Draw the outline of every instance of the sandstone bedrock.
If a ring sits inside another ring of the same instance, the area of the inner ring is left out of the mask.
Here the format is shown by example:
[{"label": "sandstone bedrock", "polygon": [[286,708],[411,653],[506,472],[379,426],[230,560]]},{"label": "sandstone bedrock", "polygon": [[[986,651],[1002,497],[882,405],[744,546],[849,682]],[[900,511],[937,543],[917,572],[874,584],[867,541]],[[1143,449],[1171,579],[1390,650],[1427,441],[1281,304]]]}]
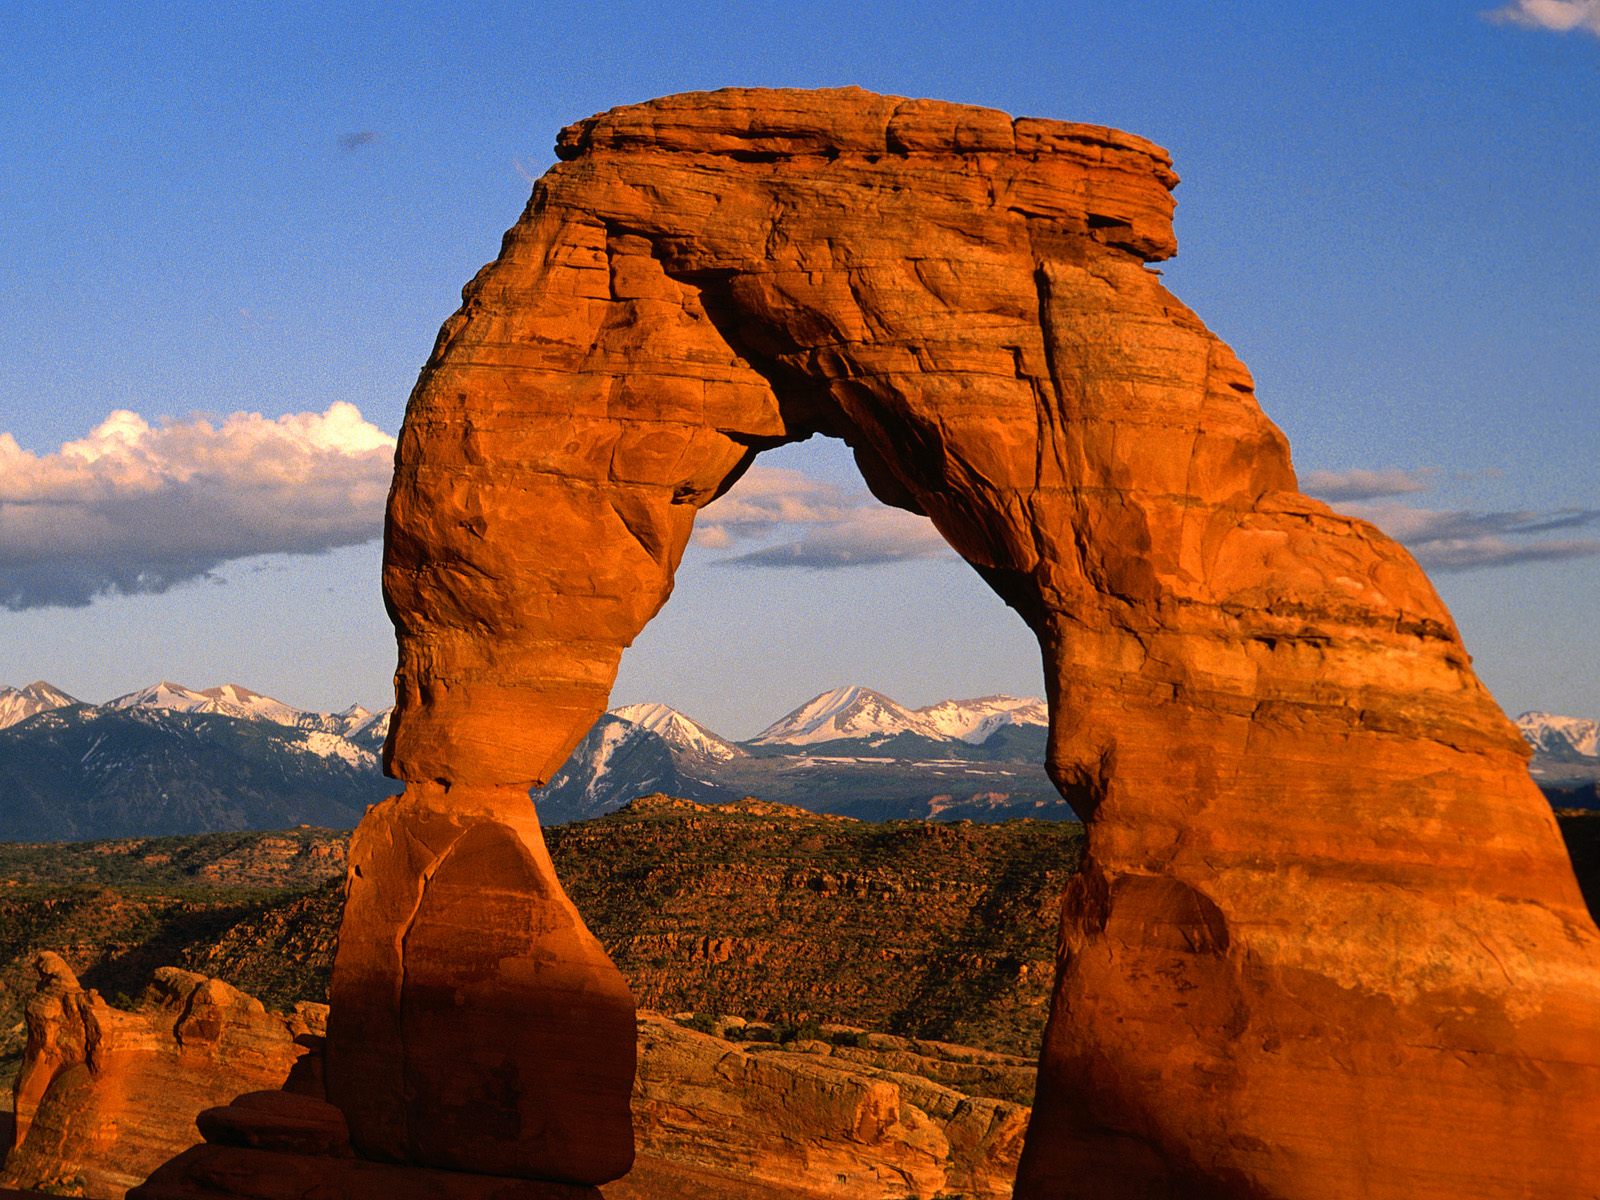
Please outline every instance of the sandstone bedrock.
[{"label": "sandstone bedrock", "polygon": [[[623,994],[507,797],[546,780],[605,707],[621,654],[665,601],[694,521],[767,448],[819,434],[843,438],[880,500],[925,515],[1039,637],[1051,716],[1048,770],[1089,827],[1088,854],[1064,896],[1058,973],[1018,1197],[1564,1197],[1600,1175],[1600,937],[1584,908],[1549,808],[1527,776],[1525,745],[1478,680],[1451,617],[1410,555],[1376,529],[1300,494],[1285,439],[1258,406],[1250,373],[1147,266],[1174,252],[1171,163],[1148,141],[1102,128],[839,89],[694,93],[616,109],[561,132],[559,158],[441,333],[408,405],[387,517],[383,587],[398,633],[397,706],[386,759],[407,792],[362,825],[332,991],[330,1086],[360,1147],[410,1161],[540,1173],[556,1148],[537,1133],[533,1095],[608,1114],[625,1110]],[[504,1026],[496,1053],[444,1063],[464,996],[488,978],[477,949],[449,934],[471,918],[498,945],[502,894],[535,903],[564,959],[524,958],[544,934],[514,933],[497,981],[558,1022],[559,996],[593,985],[603,1019],[567,1024],[577,1058],[610,1065],[578,1085],[550,1075],[536,1021]],[[601,1120],[584,1151],[549,1177],[596,1182],[628,1157],[624,1132]],[[455,837],[505,869],[473,900],[448,864]],[[361,1072],[386,1062],[434,1090],[363,1102]],[[491,855],[468,826],[481,819],[503,826]]]}]

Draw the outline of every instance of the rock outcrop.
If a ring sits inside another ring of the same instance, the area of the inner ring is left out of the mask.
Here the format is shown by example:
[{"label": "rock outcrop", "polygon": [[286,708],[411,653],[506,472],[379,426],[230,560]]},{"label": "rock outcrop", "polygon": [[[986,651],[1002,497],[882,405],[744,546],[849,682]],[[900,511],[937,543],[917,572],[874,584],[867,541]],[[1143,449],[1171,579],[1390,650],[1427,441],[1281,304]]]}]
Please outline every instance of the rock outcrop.
[{"label": "rock outcrop", "polygon": [[[266,1013],[256,1001],[216,981],[164,967],[137,1011],[123,1011],[79,987],[58,956],[46,954],[30,1018],[30,1040],[17,1097],[24,1137],[0,1180],[116,1200],[135,1182],[134,1200],[374,1198],[454,1197],[460,1200],[601,1200],[593,1188],[363,1161],[352,1150],[343,1112],[323,1099],[319,1005],[302,1005],[289,1017]],[[1023,1059],[970,1048],[839,1029],[827,1040],[775,1042],[770,1028],[729,1018],[700,1033],[662,1015],[644,1015],[637,1026],[640,1063],[632,1100],[640,1163],[625,1181],[605,1187],[605,1200],[747,1200],[927,1200],[955,1194],[979,1200],[1009,1196],[1027,1120],[1034,1069]],[[287,1088],[258,1090],[288,1076]]]},{"label": "rock outcrop", "polygon": [[[1285,439],[1258,408],[1249,371],[1146,267],[1174,252],[1170,161],[1149,141],[1107,129],[845,89],[814,92],[727,90],[619,108],[568,128],[526,211],[445,325],[408,406],[386,526],[385,591],[398,631],[397,709],[387,754],[409,805],[368,820],[398,848],[455,812],[485,811],[549,777],[604,708],[621,653],[664,602],[694,520],[766,448],[818,434],[843,437],[881,500],[925,515],[1039,636],[1052,715],[1048,769],[1090,826],[1090,855],[1065,897],[1059,976],[1018,1196],[1560,1197],[1600,1171],[1600,945],[1515,731],[1476,678],[1451,618],[1412,558],[1377,530],[1298,493]],[[358,854],[333,992],[332,1088],[347,1105],[370,1063],[426,1057],[450,1041],[472,948],[410,960],[403,940],[439,850],[366,874]],[[500,1060],[466,1067],[449,1092],[409,1100],[410,1134],[376,1104],[350,1110],[356,1142],[431,1163],[416,1122],[472,1123],[459,1096],[497,1080],[496,1137],[527,1137],[525,1093],[616,1111],[624,1081],[552,1083],[524,1034],[511,1028]],[[605,960],[576,936],[558,973],[611,993]],[[532,887],[554,927],[580,928],[552,875]],[[601,1060],[621,1014],[607,1007],[580,1051]],[[516,968],[518,993],[540,1010],[541,968]],[[591,1174],[626,1157],[620,1135],[589,1153]]]},{"label": "rock outcrop", "polygon": [[918,1047],[897,1039],[867,1039],[864,1047],[838,1047],[823,1041],[736,1044],[659,1018],[645,1017],[640,1021],[640,1068],[634,1103],[639,1159],[631,1175],[603,1189],[606,1200],[739,1200],[757,1196],[778,1200],[935,1200],[940,1197],[998,1200],[1009,1198],[1029,1114],[1024,1105],[965,1093],[960,1075],[1032,1075],[1013,1060],[954,1047]]},{"label": "rock outcrop", "polygon": [[228,1101],[241,1092],[282,1086],[322,1029],[326,1006],[305,1004],[288,1016],[268,1013],[258,1001],[217,980],[172,968],[161,968],[133,1012],[112,1007],[96,991],[83,989],[61,957],[48,952],[38,956],[39,986],[25,1013],[29,1040],[15,1090],[16,1143],[0,1171],[0,1183],[23,1187],[81,1189],[75,1195],[120,1196],[160,1164],[196,1142],[195,1114]]}]

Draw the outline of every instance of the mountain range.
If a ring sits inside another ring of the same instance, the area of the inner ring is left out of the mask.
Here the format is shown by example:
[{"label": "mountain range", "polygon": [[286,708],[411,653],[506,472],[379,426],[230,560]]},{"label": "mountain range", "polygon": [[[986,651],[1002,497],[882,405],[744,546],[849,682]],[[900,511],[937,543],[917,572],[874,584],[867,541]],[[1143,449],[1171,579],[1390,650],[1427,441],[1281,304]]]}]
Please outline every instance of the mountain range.
[{"label": "mountain range", "polygon": [[164,681],[98,705],[86,704],[42,680],[23,688],[0,688],[0,838],[8,840],[61,840],[285,827],[303,823],[337,827],[353,826],[368,806],[395,790],[381,774],[379,755],[388,724],[388,710],[376,714],[356,705],[335,714],[301,710],[233,683],[200,691]]},{"label": "mountain range", "polygon": [[[234,683],[197,690],[165,680],[98,705],[85,703],[42,680],[22,688],[0,687],[0,840],[58,840],[283,827],[303,823],[344,828],[357,823],[366,806],[394,793],[378,762],[391,713],[354,706],[335,713],[300,709]],[[877,820],[908,818],[991,821],[1020,816],[1066,821],[1075,817],[1043,772],[1048,714],[1042,699],[995,695],[909,708],[868,687],[846,686],[817,695],[746,740],[735,742],[665,704],[629,704],[603,714],[546,787],[533,793],[544,823],[554,825],[613,812],[639,795],[662,792],[708,803],[724,803],[751,796],[817,811]],[[1533,775],[1557,806],[1600,807],[1600,722],[1531,711],[1517,722],[1534,751]]]},{"label": "mountain range", "polygon": [[849,685],[818,695],[741,743],[724,738],[688,716],[661,704],[630,705],[611,710],[593,727],[549,784],[533,793],[547,825],[588,818],[614,811],[639,795],[659,792],[720,804],[749,796],[815,811],[878,820],[902,818],[996,820],[1022,816],[1070,820],[1075,818],[1043,770],[1048,717],[1042,699],[1001,696],[947,701],[913,710],[872,689]]},{"label": "mountain range", "polygon": [[1532,776],[1556,807],[1600,808],[1600,721],[1539,712],[1527,712],[1517,718],[1517,725],[1535,753],[1530,768]]}]

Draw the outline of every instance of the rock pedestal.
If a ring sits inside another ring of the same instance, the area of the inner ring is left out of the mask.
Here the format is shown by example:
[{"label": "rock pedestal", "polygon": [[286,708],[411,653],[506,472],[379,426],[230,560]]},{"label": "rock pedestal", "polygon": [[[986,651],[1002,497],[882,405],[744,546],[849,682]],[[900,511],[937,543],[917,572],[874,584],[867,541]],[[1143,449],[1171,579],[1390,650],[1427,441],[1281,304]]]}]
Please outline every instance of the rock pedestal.
[{"label": "rock pedestal", "polygon": [[626,984],[564,894],[555,876],[532,806],[524,789],[410,784],[404,794],[371,809],[352,839],[347,896],[332,987],[327,1068],[328,1096],[347,1117],[354,1145],[369,1159],[591,1185],[620,1177],[632,1163],[630,1100],[635,1058],[634,1006]]},{"label": "rock pedestal", "polygon": [[[1051,709],[1049,770],[1089,826],[1089,853],[1064,905],[1059,974],[1018,1197],[1570,1198],[1600,1170],[1600,944],[1516,732],[1475,677],[1452,620],[1414,560],[1382,533],[1299,493],[1284,438],[1258,407],[1249,371],[1146,266],[1173,253],[1170,160],[1158,146],[1115,130],[847,90],[695,93],[613,110],[562,131],[553,168],[441,334],[408,405],[388,514],[383,582],[398,631],[397,703],[387,760],[408,794],[361,831],[335,986],[333,1090],[363,1150],[409,1160],[590,1179],[626,1164],[620,1134],[574,1152],[555,1108],[620,1114],[624,1002],[513,810],[513,796],[548,779],[604,708],[621,653],[665,601],[697,512],[727,490],[762,449],[820,434],[843,437],[880,500],[925,515],[1038,635]],[[490,895],[546,905],[526,923]],[[569,1037],[559,1087],[539,1070]],[[470,828],[491,793],[493,832]]]}]

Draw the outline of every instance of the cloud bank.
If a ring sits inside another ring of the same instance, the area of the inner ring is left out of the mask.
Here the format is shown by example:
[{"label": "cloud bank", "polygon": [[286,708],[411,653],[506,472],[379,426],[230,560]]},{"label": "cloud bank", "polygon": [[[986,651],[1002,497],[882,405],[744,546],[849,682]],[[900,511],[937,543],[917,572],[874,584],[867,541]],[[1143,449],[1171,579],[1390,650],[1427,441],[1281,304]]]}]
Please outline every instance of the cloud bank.
[{"label": "cloud bank", "polygon": [[695,542],[705,549],[740,549],[739,553],[717,560],[718,565],[831,569],[887,564],[954,554],[928,519],[883,505],[863,492],[851,492],[790,469],[752,467],[733,489],[704,510],[695,533]]},{"label": "cloud bank", "polygon": [[1486,18],[1494,22],[1565,33],[1577,30],[1600,36],[1600,0],[1517,0],[1485,14]]},{"label": "cloud bank", "polygon": [[1314,471],[1305,473],[1301,485],[1307,493],[1340,505],[1341,511],[1371,522],[1408,547],[1421,565],[1432,571],[1462,571],[1480,568],[1600,556],[1600,537],[1544,537],[1552,533],[1579,531],[1600,524],[1600,509],[1571,508],[1542,512],[1519,510],[1482,511],[1426,509],[1391,499],[1428,490],[1438,471],[1389,469],[1375,470],[1356,469],[1342,472]]},{"label": "cloud bank", "polygon": [[15,610],[51,606],[82,607],[101,595],[157,593],[207,574],[231,560],[269,553],[312,554],[369,541],[380,535],[395,440],[363,419],[355,405],[339,402],[322,413],[298,413],[271,419],[255,413],[234,413],[217,424],[202,418],[149,422],[133,411],[115,410],[86,437],[43,456],[24,451],[10,433],[0,433],[0,607]]},{"label": "cloud bank", "polygon": [[[926,518],[882,505],[863,491],[848,491],[791,469],[754,467],[728,494],[703,510],[693,539],[701,549],[731,552],[715,560],[718,565],[741,567],[835,569],[935,558],[954,553]],[[1600,556],[1600,537],[1575,536],[1600,527],[1600,509],[1576,508],[1540,512],[1521,510],[1480,511],[1421,507],[1400,499],[1428,492],[1443,475],[1438,469],[1360,468],[1341,471],[1309,471],[1301,478],[1304,491],[1337,504],[1343,512],[1371,521],[1408,548],[1426,570],[1449,572]]]}]

